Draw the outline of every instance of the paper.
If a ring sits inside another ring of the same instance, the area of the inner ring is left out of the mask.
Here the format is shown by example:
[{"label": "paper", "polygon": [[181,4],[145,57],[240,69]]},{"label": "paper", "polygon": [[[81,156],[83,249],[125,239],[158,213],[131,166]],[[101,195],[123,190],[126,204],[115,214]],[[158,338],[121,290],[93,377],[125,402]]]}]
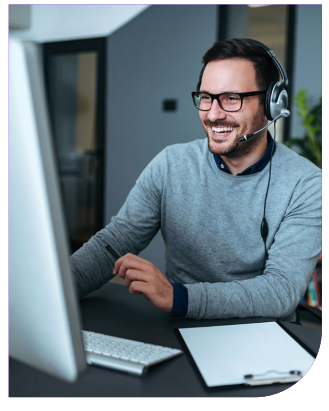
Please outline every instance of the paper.
[{"label": "paper", "polygon": [[314,357],[303,348],[275,322],[262,323],[190,328],[180,328],[179,331],[207,385],[211,387],[246,383],[245,375],[259,376],[264,374],[264,383],[268,383],[268,377],[284,375],[289,375],[290,371],[299,371],[302,377],[309,369],[314,361]]}]

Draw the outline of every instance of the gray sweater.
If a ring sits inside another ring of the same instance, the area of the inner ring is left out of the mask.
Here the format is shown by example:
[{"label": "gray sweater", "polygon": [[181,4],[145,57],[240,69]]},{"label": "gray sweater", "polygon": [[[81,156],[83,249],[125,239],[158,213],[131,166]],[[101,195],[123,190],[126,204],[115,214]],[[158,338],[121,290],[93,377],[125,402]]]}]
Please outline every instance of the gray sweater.
[{"label": "gray sweater", "polygon": [[147,246],[160,228],[165,243],[166,275],[171,282],[183,283],[188,289],[188,317],[196,319],[263,316],[287,320],[294,320],[294,310],[304,294],[321,250],[321,170],[307,160],[281,144],[276,142],[276,150],[272,160],[272,175],[267,201],[266,216],[269,228],[267,240],[268,258],[263,272],[264,246],[260,231],[269,171],[269,163],[261,172],[244,176],[235,176],[220,171],[208,149],[207,138],[189,143],[169,146],[156,156],[141,174],[117,216],[113,217],[108,225],[94,236],[79,250],[71,256],[71,266],[77,281],[79,296],[84,296],[97,289],[111,279],[114,260],[104,245],[109,244],[121,255],[128,253],[137,254]]}]

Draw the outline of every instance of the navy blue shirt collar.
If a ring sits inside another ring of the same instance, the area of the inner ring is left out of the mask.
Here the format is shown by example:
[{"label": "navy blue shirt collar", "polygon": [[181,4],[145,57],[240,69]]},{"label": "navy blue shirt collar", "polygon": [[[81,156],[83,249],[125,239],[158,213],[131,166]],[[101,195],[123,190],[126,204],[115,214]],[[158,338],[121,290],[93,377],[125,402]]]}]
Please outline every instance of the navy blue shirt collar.
[{"label": "navy blue shirt collar", "polygon": [[[269,145],[268,146],[267,150],[261,159],[254,164],[243,171],[236,175],[248,175],[260,172],[264,169],[270,160],[272,147],[273,147],[273,156],[275,152],[275,146],[274,141],[270,133],[268,132],[267,136]],[[230,170],[220,156],[216,154],[213,154],[217,167],[222,171],[231,174]]]}]

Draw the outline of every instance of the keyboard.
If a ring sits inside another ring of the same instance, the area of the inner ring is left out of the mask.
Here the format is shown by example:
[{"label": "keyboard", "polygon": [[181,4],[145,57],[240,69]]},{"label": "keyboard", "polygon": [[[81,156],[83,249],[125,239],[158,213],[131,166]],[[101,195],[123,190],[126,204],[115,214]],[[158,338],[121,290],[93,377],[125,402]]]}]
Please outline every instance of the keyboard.
[{"label": "keyboard", "polygon": [[114,369],[142,376],[147,372],[149,367],[182,354],[181,350],[150,344],[139,342],[132,340],[124,339],[88,331],[82,331],[82,337],[86,355],[86,362],[91,365],[96,365]]}]

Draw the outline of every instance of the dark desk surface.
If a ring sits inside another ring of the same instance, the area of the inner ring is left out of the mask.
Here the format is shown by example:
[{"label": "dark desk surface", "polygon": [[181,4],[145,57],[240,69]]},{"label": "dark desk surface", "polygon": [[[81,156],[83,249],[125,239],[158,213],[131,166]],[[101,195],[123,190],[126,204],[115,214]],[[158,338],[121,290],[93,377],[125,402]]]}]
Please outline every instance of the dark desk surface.
[{"label": "dark desk surface", "polygon": [[[14,397],[203,397],[207,396],[224,397],[260,397],[282,392],[293,384],[278,384],[255,387],[242,386],[220,387],[208,390],[186,354],[170,360],[149,369],[149,373],[143,377],[139,377],[99,367],[89,366],[76,383],[71,384],[60,381],[10,358],[9,363],[9,396]],[[167,314],[156,309],[143,297],[130,295],[128,289],[124,286],[110,283],[81,301],[81,309],[83,329],[125,338],[176,348],[182,348],[174,330],[180,327],[191,327],[261,322],[271,320],[262,318],[219,320],[198,320],[171,319]],[[288,323],[283,324],[303,343],[316,353],[321,343],[321,331],[316,329]]]}]

